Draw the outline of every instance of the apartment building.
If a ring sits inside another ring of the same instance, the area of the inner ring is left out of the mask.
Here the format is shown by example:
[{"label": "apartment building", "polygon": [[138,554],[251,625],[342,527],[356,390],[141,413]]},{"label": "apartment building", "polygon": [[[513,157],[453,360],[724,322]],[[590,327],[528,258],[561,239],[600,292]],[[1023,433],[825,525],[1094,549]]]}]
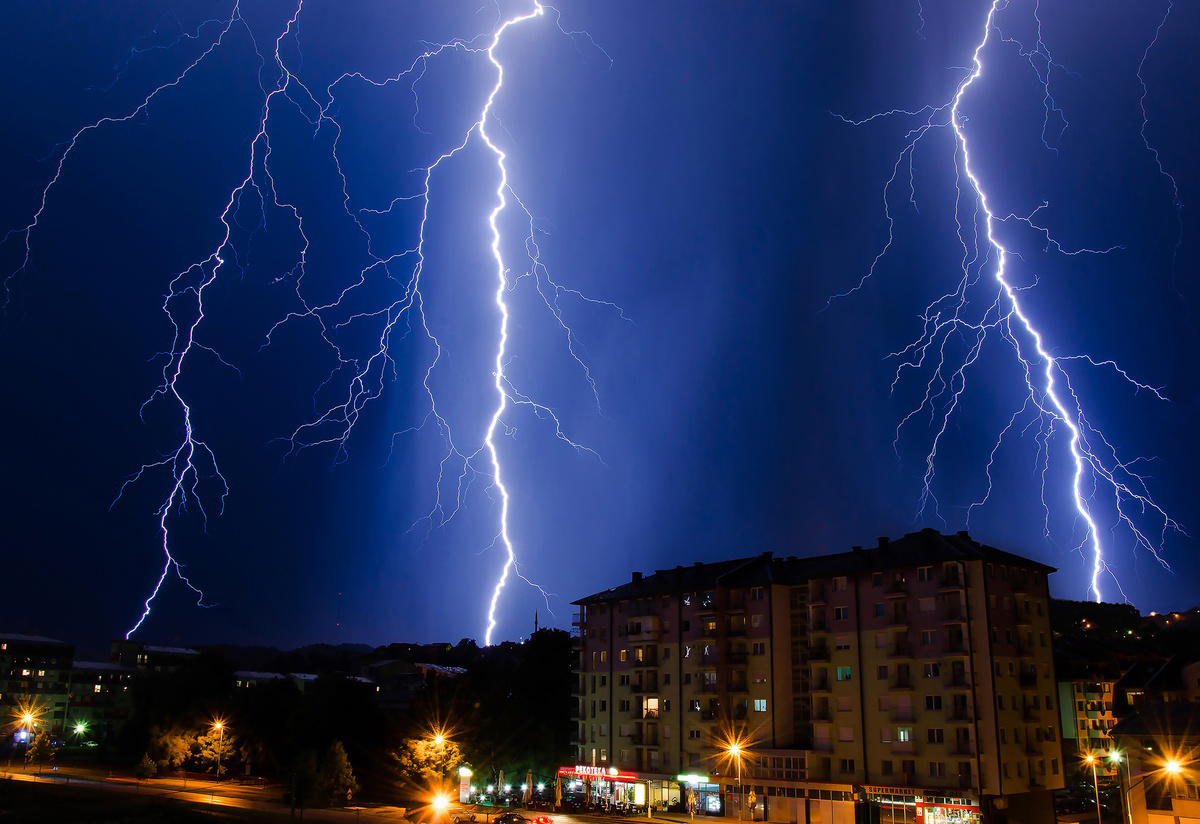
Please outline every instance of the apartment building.
[{"label": "apartment building", "polygon": [[[759,556],[633,575],[630,582],[579,600],[579,762],[643,781],[654,804],[684,799],[688,781],[701,811],[733,813],[752,789],[767,820],[785,822],[913,821],[916,814],[928,824],[956,821],[1053,820],[1051,791],[1064,785],[1060,728],[1048,618],[1048,566],[975,542],[965,533],[949,536],[928,529],[866,549],[812,558]],[[733,739],[749,742],[739,758],[728,745]]]}]

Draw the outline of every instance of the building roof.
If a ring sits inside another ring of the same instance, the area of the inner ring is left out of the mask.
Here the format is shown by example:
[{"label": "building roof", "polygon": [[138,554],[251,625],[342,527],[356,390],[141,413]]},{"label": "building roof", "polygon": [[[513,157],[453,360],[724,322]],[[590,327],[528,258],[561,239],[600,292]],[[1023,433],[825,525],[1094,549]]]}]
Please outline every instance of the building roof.
[{"label": "building roof", "polygon": [[151,645],[143,645],[143,651],[148,653],[152,652],[161,654],[178,655],[197,656],[201,654],[198,650],[187,648]]},{"label": "building roof", "polygon": [[19,634],[0,633],[0,641],[5,642],[43,644],[65,646],[71,646],[64,642],[44,636],[35,636]]},{"label": "building roof", "polygon": [[125,673],[137,673],[138,669],[110,661],[81,661],[77,660],[72,663],[72,671],[114,672]]},{"label": "building roof", "polygon": [[1033,569],[1049,573],[1056,568],[974,541],[965,530],[952,535],[943,535],[930,527],[895,540],[880,538],[877,546],[869,548],[855,547],[849,552],[805,558],[794,557],[776,558],[770,551],[754,557],[687,566],[678,566],[671,570],[656,570],[654,574],[645,576],[636,571],[631,582],[586,597],[572,603],[576,605],[708,589],[716,586],[741,587],[774,583],[793,584],[815,578],[864,573],[953,561],[985,561]]},{"label": "building roof", "polygon": [[274,672],[242,671],[234,671],[234,676],[235,680],[248,681],[275,680],[285,680],[289,677],[285,674]]}]

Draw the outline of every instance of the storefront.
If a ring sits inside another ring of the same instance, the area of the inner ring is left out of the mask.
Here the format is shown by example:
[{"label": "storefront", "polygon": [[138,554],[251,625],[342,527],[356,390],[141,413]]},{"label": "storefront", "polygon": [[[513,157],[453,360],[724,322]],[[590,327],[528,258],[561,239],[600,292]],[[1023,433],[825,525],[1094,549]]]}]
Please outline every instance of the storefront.
[{"label": "storefront", "polygon": [[558,771],[558,779],[562,782],[562,797],[578,799],[586,804],[599,805],[621,804],[636,807],[644,806],[647,802],[647,782],[634,773],[621,772],[615,766],[610,768],[576,765],[560,767]]},{"label": "storefront", "polygon": [[916,824],[981,824],[981,812],[977,801],[968,798],[923,796],[918,799],[916,805]]},{"label": "storefront", "polygon": [[686,808],[692,808],[696,814],[709,815],[722,815],[724,808],[720,785],[710,782],[709,776],[689,774],[676,776],[680,787],[680,797]]},{"label": "storefront", "polygon": [[981,824],[981,813],[978,800],[956,796],[936,796],[903,791],[893,787],[865,787],[866,799],[872,809],[869,820],[881,824]]}]

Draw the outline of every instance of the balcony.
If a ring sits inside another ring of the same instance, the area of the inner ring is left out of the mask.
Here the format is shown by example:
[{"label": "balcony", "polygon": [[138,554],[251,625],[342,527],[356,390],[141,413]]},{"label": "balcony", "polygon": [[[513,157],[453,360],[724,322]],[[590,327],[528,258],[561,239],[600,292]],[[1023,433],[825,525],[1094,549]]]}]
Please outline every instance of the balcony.
[{"label": "balcony", "polygon": [[810,586],[808,592],[808,604],[812,605],[817,604],[822,604],[826,602],[826,593],[824,587],[819,585],[817,586]]},{"label": "balcony", "polygon": [[814,710],[812,716],[812,720],[816,722],[829,722],[831,719],[830,711],[827,705],[824,707]]},{"label": "balcony", "polygon": [[953,574],[943,576],[940,582],[940,588],[943,590],[955,590],[964,588],[966,584],[965,576],[961,576],[956,572]]},{"label": "balcony", "polygon": [[968,707],[964,706],[953,706],[949,712],[948,717],[948,721],[961,722],[970,722],[975,720],[973,715]]},{"label": "balcony", "polygon": [[657,679],[653,679],[645,682],[635,682],[632,686],[631,691],[636,694],[657,694],[659,690]]},{"label": "balcony", "polygon": [[907,595],[908,591],[907,582],[903,580],[893,580],[887,583],[886,591],[887,597],[903,597]]},{"label": "balcony", "polygon": [[948,640],[945,646],[945,653],[949,655],[964,656],[969,654],[965,644],[961,639]]},{"label": "balcony", "polygon": [[659,629],[655,626],[651,624],[644,624],[640,631],[633,631],[632,629],[628,632],[627,637],[630,642],[658,642],[660,635]]},{"label": "balcony", "polygon": [[953,673],[945,679],[945,686],[949,688],[960,688],[964,689],[970,686],[968,681],[964,673]]},{"label": "balcony", "polygon": [[749,689],[748,682],[744,679],[732,679],[728,685],[728,691],[734,693],[748,693]]},{"label": "balcony", "polygon": [[715,682],[703,682],[696,687],[696,691],[705,694],[716,694],[719,690],[718,684]]},{"label": "balcony", "polygon": [[734,666],[746,666],[748,663],[748,654],[744,652],[728,652],[726,655],[726,660],[729,665]]},{"label": "balcony", "polygon": [[960,741],[955,743],[952,752],[953,755],[960,756],[974,756],[976,753],[975,748],[971,742],[967,741]]},{"label": "balcony", "polygon": [[913,680],[909,677],[898,676],[890,680],[889,687],[892,690],[914,690]]},{"label": "balcony", "polygon": [[582,626],[582,620],[581,613],[577,612],[572,614],[572,622],[571,622],[573,626]]},{"label": "balcony", "polygon": [[1024,688],[1035,687],[1037,683],[1037,676],[1031,673],[1023,672],[1019,675],[1019,685]]},{"label": "balcony", "polygon": [[1035,723],[1040,721],[1041,716],[1039,707],[1032,705],[1028,705],[1023,708],[1023,721]]},{"label": "balcony", "polygon": [[644,709],[641,714],[642,719],[655,719],[659,717],[659,710],[655,709]]},{"label": "balcony", "polygon": [[704,710],[699,713],[702,721],[712,721],[716,720],[717,711],[711,710]]},{"label": "balcony", "polygon": [[910,709],[898,710],[893,711],[891,718],[892,722],[897,723],[913,723],[915,719],[914,710]]},{"label": "balcony", "polygon": [[822,679],[813,682],[810,688],[811,692],[830,692],[830,684],[828,679]]},{"label": "balcony", "polygon": [[807,656],[810,661],[830,661],[830,648],[824,644],[818,646],[810,647]]},{"label": "balcony", "polygon": [[635,655],[633,663],[633,668],[650,668],[658,666],[657,646],[645,649],[641,650],[642,654],[640,658]]},{"label": "balcony", "polygon": [[914,658],[913,648],[911,644],[905,642],[895,644],[888,648],[888,658]]}]

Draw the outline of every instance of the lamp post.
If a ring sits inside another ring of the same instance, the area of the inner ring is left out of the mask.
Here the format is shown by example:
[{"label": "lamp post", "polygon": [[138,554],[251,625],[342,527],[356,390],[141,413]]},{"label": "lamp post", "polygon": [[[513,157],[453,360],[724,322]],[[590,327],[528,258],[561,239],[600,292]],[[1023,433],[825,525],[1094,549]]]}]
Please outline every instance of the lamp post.
[{"label": "lamp post", "polygon": [[742,775],[742,747],[739,741],[733,741],[728,746],[728,751],[731,758],[735,759],[737,767],[738,806],[738,821],[742,820],[743,798]]},{"label": "lamp post", "polygon": [[1101,811],[1100,798],[1096,771],[1098,759],[1094,753],[1088,753],[1085,757],[1085,762],[1091,766],[1095,796],[1095,800],[1098,824],[1101,824]]},{"label": "lamp post", "polygon": [[219,739],[217,749],[217,777],[220,778],[222,774],[223,741],[225,725],[222,720],[218,719],[213,722],[213,728],[219,735]]},{"label": "lamp post", "polygon": [[27,710],[20,715],[21,726],[25,732],[25,755],[24,760],[27,766],[29,761],[30,737],[36,723],[36,718],[31,711]]}]

